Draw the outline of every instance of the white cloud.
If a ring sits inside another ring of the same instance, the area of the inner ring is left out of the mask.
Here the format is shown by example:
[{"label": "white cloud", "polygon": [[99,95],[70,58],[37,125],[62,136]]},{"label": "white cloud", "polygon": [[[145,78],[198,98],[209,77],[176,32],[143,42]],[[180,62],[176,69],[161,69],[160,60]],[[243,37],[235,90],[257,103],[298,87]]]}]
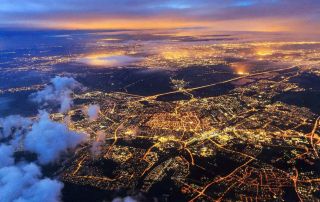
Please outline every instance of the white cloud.
[{"label": "white cloud", "polygon": [[5,144],[0,144],[0,202],[44,202],[55,202],[60,201],[61,190],[62,190],[64,184],[58,181],[43,177],[39,166],[33,163],[15,163],[14,155],[15,149],[19,146],[17,143],[21,142],[25,145],[24,149],[36,153],[41,164],[46,164],[54,161],[58,159],[60,154],[67,151],[69,149],[75,148],[79,143],[85,140],[85,136],[69,130],[66,125],[51,120],[47,112],[40,112],[38,121],[31,121],[30,119],[18,116],[12,116],[1,119],[2,137],[11,137],[8,139],[4,139]]},{"label": "white cloud", "polygon": [[139,201],[130,196],[127,196],[123,198],[119,197],[118,197],[112,200],[112,202],[137,202]]},{"label": "white cloud", "polygon": [[94,121],[97,120],[98,117],[100,112],[100,106],[98,105],[89,105],[87,109],[86,113],[88,116],[90,121]]},{"label": "white cloud", "polygon": [[[3,144],[0,144],[0,202],[55,202],[60,201],[61,191],[63,187],[63,183],[56,180],[43,177],[40,167],[34,163],[22,162],[15,162],[14,153],[16,149],[20,149],[33,152],[38,155],[38,163],[43,164],[47,164],[55,161],[59,159],[60,155],[66,152],[70,149],[74,149],[77,145],[86,140],[86,135],[77,133],[68,129],[64,123],[55,122],[49,118],[49,114],[44,111],[40,111],[37,119],[33,120],[19,116],[11,116],[0,119],[0,139]],[[73,90],[82,86],[72,78],[60,77],[56,77],[50,81],[52,84],[48,86],[43,90],[33,95],[33,100],[40,103],[47,102],[53,102],[60,104],[60,110],[64,112],[68,110],[72,103],[71,94]],[[94,116],[96,108],[95,106],[91,115]]]},{"label": "white cloud", "polygon": [[31,95],[31,100],[35,102],[45,104],[45,105],[52,104],[57,104],[61,107],[59,111],[63,113],[69,110],[73,103],[71,96],[74,90],[83,88],[82,87],[82,85],[74,79],[73,78],[56,76],[55,78],[51,79],[51,84],[47,86],[42,90],[38,92]]},{"label": "white cloud", "polygon": [[2,133],[0,129],[0,139],[4,138],[8,138],[10,136],[14,136],[11,138],[15,138],[17,136],[21,135],[22,132],[27,129],[30,124],[32,123],[30,119],[22,117],[18,115],[13,115],[5,118],[1,118],[0,121],[0,127],[2,127]]},{"label": "white cloud", "polygon": [[4,144],[0,145],[0,168],[12,165],[14,164],[14,159],[13,157],[14,149],[11,145],[7,145]]},{"label": "white cloud", "polygon": [[100,155],[102,148],[101,148],[103,145],[104,144],[106,135],[105,134],[103,131],[98,131],[97,134],[96,140],[92,143],[91,152],[94,156],[96,156]]},{"label": "white cloud", "polygon": [[31,130],[27,135],[25,141],[25,149],[32,152],[36,153],[38,155],[38,159],[41,164],[46,164],[57,160],[62,153],[67,151],[67,149],[73,149],[80,143],[86,140],[86,136],[83,134],[79,134],[75,132],[68,129],[67,126],[61,123],[55,122],[50,119],[48,113],[44,112],[41,112],[38,122],[34,123]]},{"label": "white cloud", "polygon": [[58,181],[43,177],[39,166],[34,163],[15,163],[14,155],[15,149],[19,146],[17,143],[21,142],[25,145],[24,149],[37,153],[39,162],[43,164],[49,163],[58,159],[60,154],[66,151],[77,146],[77,144],[84,140],[85,136],[69,130],[66,125],[51,120],[46,112],[40,112],[38,121],[32,121],[29,119],[18,116],[12,116],[1,119],[2,131],[2,137],[11,137],[8,139],[4,139],[5,144],[0,144],[0,202],[44,202],[55,202],[60,201],[61,190],[62,190],[64,184]]},{"label": "white cloud", "polygon": [[53,180],[46,178],[41,180],[42,174],[40,169],[37,165],[33,163],[23,164],[5,167],[0,169],[0,201],[3,202],[28,202],[26,201],[39,202],[45,201],[50,202],[55,202],[60,200],[60,193],[63,185],[60,181]]},{"label": "white cloud", "polygon": [[14,202],[31,202],[29,201],[36,202],[45,202],[43,201],[50,202],[55,202],[60,201],[60,194],[63,187],[62,183],[56,180],[52,180],[47,178],[40,180],[27,189],[22,192],[22,196]]}]

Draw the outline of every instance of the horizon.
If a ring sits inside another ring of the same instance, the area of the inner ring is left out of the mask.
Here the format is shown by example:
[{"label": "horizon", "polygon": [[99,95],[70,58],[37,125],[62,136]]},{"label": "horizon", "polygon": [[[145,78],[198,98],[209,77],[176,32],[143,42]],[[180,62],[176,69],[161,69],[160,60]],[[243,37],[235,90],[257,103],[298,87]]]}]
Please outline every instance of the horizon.
[{"label": "horizon", "polygon": [[301,1],[278,0],[266,1],[249,0],[207,1],[196,2],[189,0],[172,0],[158,1],[133,0],[107,1],[96,0],[88,2],[83,0],[79,1],[70,0],[64,1],[59,0],[57,1],[46,0],[41,2],[34,0],[25,2],[18,0],[11,1],[7,0],[3,0],[0,10],[0,28],[9,28],[40,29],[75,30],[99,30],[122,29],[138,30],[149,29],[174,29],[202,27],[216,31],[246,31],[269,32],[284,32],[302,34],[319,34],[320,22],[319,10],[320,2],[315,0],[308,0],[301,5]]},{"label": "horizon", "polygon": [[89,0],[0,0],[0,202],[107,202],[131,202],[276,201],[320,201],[320,0]]}]

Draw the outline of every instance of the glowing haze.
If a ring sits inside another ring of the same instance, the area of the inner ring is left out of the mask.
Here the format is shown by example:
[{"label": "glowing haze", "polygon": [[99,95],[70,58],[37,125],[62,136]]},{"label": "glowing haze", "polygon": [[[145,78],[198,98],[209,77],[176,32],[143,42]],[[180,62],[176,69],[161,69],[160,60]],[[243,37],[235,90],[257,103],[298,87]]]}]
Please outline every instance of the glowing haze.
[{"label": "glowing haze", "polygon": [[0,13],[0,27],[42,28],[69,29],[130,29],[200,27],[209,27],[216,30],[227,31],[281,31],[298,32],[317,33],[320,27],[320,0],[210,0],[203,0],[199,1],[191,0],[92,0],[27,0],[1,0]]}]

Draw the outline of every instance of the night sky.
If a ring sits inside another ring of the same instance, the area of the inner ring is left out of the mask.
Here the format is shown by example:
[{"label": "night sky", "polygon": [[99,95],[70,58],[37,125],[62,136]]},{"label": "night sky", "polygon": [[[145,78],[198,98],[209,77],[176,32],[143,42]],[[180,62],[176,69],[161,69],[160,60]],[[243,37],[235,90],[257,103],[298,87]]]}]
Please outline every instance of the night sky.
[{"label": "night sky", "polygon": [[320,33],[320,0],[0,0],[0,27],[39,28],[72,29],[133,29],[156,28],[208,27],[222,31],[266,31],[270,32],[281,31],[308,33]]}]

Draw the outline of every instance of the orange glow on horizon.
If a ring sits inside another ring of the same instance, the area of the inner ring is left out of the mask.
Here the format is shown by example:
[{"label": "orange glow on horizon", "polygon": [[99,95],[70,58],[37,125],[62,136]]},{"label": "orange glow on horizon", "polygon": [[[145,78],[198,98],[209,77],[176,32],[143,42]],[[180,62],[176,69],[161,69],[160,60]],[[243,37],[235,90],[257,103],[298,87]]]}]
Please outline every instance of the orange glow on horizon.
[{"label": "orange glow on horizon", "polygon": [[[189,19],[185,19],[177,17],[172,17],[172,18],[160,16],[158,17],[150,17],[146,19],[137,18],[131,19],[130,18],[104,19],[96,18],[98,19],[90,19],[64,20],[58,19],[50,21],[43,21],[33,22],[34,26],[46,28],[61,29],[85,29],[89,30],[118,29],[130,29],[134,30],[145,29],[166,29],[187,28],[200,27],[207,28],[213,31],[241,31],[276,32],[280,32],[289,31],[293,29],[285,23],[287,21],[282,21],[279,19],[271,19],[243,20],[211,20]],[[192,33],[192,30],[180,30],[181,34],[188,34]],[[197,31],[197,29],[193,29],[193,31]]]},{"label": "orange glow on horizon", "polygon": [[63,29],[84,29],[93,30],[98,29],[96,30],[103,29],[159,29],[167,29],[183,27],[190,27],[195,26],[200,24],[198,22],[178,20],[174,21],[175,20],[159,19],[151,19],[147,20],[143,19],[112,19],[108,20],[99,19],[95,20],[84,20],[68,22],[64,22],[60,21],[51,23],[46,22],[41,25],[44,27]]}]

